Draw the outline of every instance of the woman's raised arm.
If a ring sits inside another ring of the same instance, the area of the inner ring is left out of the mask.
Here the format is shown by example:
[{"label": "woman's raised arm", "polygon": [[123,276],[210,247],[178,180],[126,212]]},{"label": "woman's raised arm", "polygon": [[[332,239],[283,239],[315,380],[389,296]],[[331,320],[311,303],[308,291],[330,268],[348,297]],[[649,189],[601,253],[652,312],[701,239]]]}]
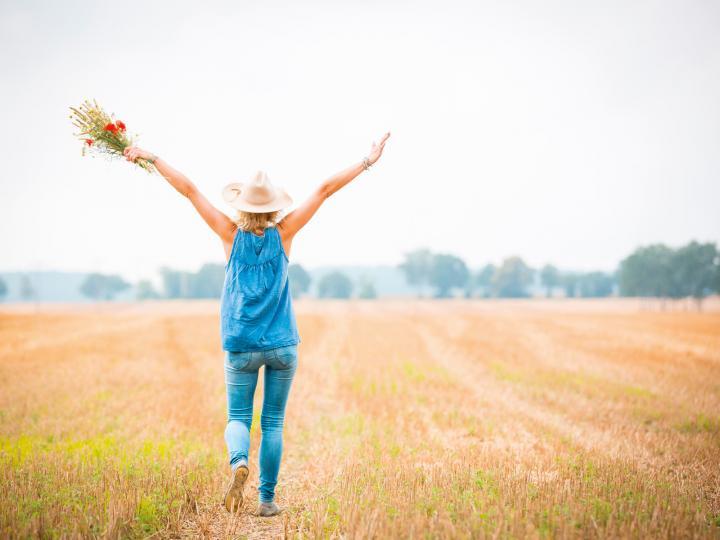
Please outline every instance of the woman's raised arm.
[{"label": "woman's raised arm", "polygon": [[381,156],[386,142],[391,135],[388,131],[378,143],[373,142],[371,150],[366,159],[351,166],[337,173],[323,182],[305,201],[281,220],[278,224],[283,242],[289,244],[296,233],[307,224],[325,200],[355,178],[369,166],[375,163]]},{"label": "woman's raised arm", "polygon": [[152,161],[158,172],[180,193],[188,198],[203,219],[225,244],[232,244],[235,228],[233,221],[225,214],[213,206],[207,199],[185,175],[172,167],[162,159],[143,149],[133,146],[125,149],[124,154],[128,161],[134,161],[139,158]]}]

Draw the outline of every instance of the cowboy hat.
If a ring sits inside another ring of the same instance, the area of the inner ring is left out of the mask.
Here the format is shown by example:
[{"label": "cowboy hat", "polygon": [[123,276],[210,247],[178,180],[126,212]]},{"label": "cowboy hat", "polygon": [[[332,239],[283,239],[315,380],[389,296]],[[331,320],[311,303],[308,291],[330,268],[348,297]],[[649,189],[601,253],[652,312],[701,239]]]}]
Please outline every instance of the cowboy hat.
[{"label": "cowboy hat", "polygon": [[228,184],[223,190],[223,197],[225,201],[237,210],[253,213],[273,212],[284,208],[292,204],[292,199],[284,189],[273,186],[266,173],[258,170],[253,180],[243,183],[237,182]]}]

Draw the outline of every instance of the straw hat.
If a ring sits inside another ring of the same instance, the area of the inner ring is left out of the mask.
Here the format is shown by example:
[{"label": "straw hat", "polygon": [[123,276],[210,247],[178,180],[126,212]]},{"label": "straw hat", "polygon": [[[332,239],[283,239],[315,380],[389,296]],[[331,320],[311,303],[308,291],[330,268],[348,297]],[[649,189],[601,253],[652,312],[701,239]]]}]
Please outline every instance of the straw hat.
[{"label": "straw hat", "polygon": [[261,213],[277,211],[291,205],[293,200],[284,189],[274,186],[264,171],[258,171],[253,180],[243,183],[229,183],[223,190],[223,199],[233,207],[239,210],[252,213]]}]

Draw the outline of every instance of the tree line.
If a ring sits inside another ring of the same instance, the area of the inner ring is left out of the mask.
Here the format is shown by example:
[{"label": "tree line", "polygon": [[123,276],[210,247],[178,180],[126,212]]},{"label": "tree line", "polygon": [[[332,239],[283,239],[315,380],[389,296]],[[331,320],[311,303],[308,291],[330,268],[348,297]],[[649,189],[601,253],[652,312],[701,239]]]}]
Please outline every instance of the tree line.
[{"label": "tree line", "polygon": [[[520,256],[507,257],[498,267],[490,263],[473,272],[460,257],[449,254],[436,254],[427,249],[419,249],[405,255],[405,260],[398,266],[403,272],[408,283],[416,287],[418,296],[422,296],[430,289],[431,295],[437,298],[445,298],[451,296],[453,292],[458,291],[465,297],[506,298],[522,298],[531,296],[530,289],[535,280],[536,270],[530,267]],[[552,265],[548,264],[539,270],[540,281],[548,297],[553,295],[556,289],[561,288],[567,297],[599,297],[612,295],[615,282],[614,275],[602,272],[562,272]]]},{"label": "tree line", "polygon": [[[333,271],[324,275],[318,280],[317,289],[317,297],[322,298],[331,298],[348,299],[357,291],[357,298],[372,299],[377,298],[377,291],[372,281],[364,276],[359,279],[357,285],[344,273],[340,271]],[[300,264],[291,264],[288,269],[288,276],[292,297],[297,298],[309,291],[312,279],[309,273]]]},{"label": "tree line", "polygon": [[[155,299],[213,299],[220,298],[224,284],[225,270],[223,264],[204,264],[197,272],[191,272],[176,270],[166,267],[161,268],[160,273],[162,284],[161,292],[157,290],[150,280],[141,280],[136,285],[136,298],[140,300]],[[357,285],[343,272],[335,271],[325,275],[318,280],[317,295],[321,298],[350,298],[355,291],[358,297],[369,299],[378,297],[372,281],[362,277]],[[92,273],[86,276],[79,289],[85,297],[95,300],[113,300],[117,294],[130,288],[131,284],[115,274]],[[288,276],[291,294],[295,299],[308,292],[312,281],[310,274],[300,264],[291,264],[288,269]],[[0,279],[0,298],[6,293],[5,285]]]},{"label": "tree line", "polygon": [[699,243],[694,241],[682,247],[674,249],[662,244],[655,244],[639,248],[629,256],[623,260],[620,266],[620,293],[625,296],[654,297],[674,299],[685,298],[692,298],[699,303],[710,294],[720,292],[720,255],[714,243]]},{"label": "tree line", "polygon": [[[564,272],[549,263],[535,270],[518,256],[508,257],[497,266],[491,263],[475,270],[470,269],[462,258],[448,253],[434,253],[427,249],[419,249],[405,254],[403,262],[398,265],[408,284],[416,288],[417,295],[444,298],[451,296],[498,298],[523,298],[531,295],[533,285],[539,283],[548,297],[561,293],[565,297],[604,297],[612,295],[676,299],[692,298],[699,303],[708,295],[720,292],[720,254],[715,243],[701,243],[693,241],[676,249],[660,244],[642,246],[622,260],[614,272]],[[158,291],[150,281],[144,280],[136,284],[135,292],[137,299],[170,298],[220,298],[224,281],[224,266],[220,264],[205,264],[196,272],[179,271],[167,267],[161,268],[162,291]],[[376,298],[377,292],[371,280],[362,277],[356,284],[342,271],[334,271],[322,276],[317,282],[317,297],[324,298]],[[110,300],[132,285],[117,275],[93,273],[87,275],[80,287],[82,295],[95,300]],[[291,264],[288,269],[290,289],[294,299],[307,294],[312,283],[311,275],[300,264]],[[30,279],[24,275],[21,284],[21,297],[25,300],[33,299],[36,294]],[[0,277],[0,300],[8,294],[7,285]]]},{"label": "tree line", "polygon": [[530,288],[537,274],[547,296],[553,296],[558,288],[567,297],[605,297],[615,294],[632,297],[693,298],[699,303],[706,296],[720,292],[720,254],[715,243],[701,243],[693,241],[684,246],[672,248],[660,243],[638,248],[623,260],[615,272],[564,272],[549,263],[539,269],[533,269],[518,256],[508,257],[498,266],[488,264],[476,271],[472,271],[461,258],[451,254],[433,253],[427,249],[420,249],[407,253],[399,266],[409,284],[417,287],[419,297],[430,287],[437,298],[449,297],[453,291],[459,291],[466,297],[476,296],[506,298],[519,298],[531,296]]},{"label": "tree line", "polygon": [[[35,300],[36,296],[36,291],[29,276],[24,274],[21,279],[20,288],[20,297],[25,301]],[[0,301],[3,300],[9,291],[7,285],[4,280],[0,277]]]}]

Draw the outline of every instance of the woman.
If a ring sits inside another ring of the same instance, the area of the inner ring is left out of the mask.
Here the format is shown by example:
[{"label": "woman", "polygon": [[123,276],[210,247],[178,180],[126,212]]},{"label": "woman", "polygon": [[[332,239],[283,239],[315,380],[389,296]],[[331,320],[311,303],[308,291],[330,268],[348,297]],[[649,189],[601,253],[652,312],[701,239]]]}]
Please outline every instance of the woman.
[{"label": "woman", "polygon": [[266,175],[260,171],[251,182],[228,184],[223,191],[223,199],[238,211],[237,219],[232,220],[212,205],[190,180],[159,157],[138,147],[128,147],[124,153],[128,161],[143,159],[151,162],[175,189],[189,199],[200,215],[222,241],[227,261],[221,304],[221,335],[225,359],[224,363],[228,410],[225,438],[228,447],[231,478],[223,502],[229,512],[237,511],[243,504],[243,487],[248,475],[248,458],[254,395],[260,367],[264,365],[264,388],[259,459],[259,516],[273,516],[281,511],[274,499],[282,451],[282,436],[285,408],[297,364],[297,346],[300,342],[288,287],[287,271],[292,242],[295,236],[308,222],[326,199],[375,163],[380,157],[390,133],[386,133],[365,158],[326,180],[297,208],[281,218],[280,211],[290,206],[292,200],[284,190],[274,187]]}]

